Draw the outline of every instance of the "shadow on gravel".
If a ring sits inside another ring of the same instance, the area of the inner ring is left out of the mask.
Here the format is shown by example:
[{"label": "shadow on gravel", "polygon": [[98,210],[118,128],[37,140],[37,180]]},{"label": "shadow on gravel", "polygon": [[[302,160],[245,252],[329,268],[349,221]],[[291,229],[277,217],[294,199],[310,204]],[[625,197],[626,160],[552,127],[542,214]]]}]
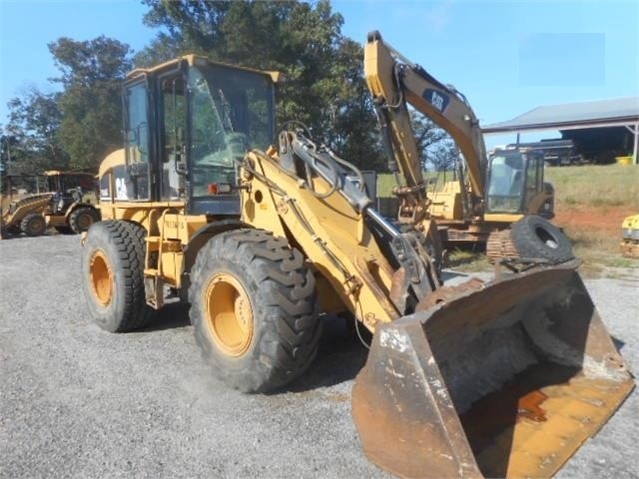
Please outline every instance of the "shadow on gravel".
[{"label": "shadow on gravel", "polygon": [[617,350],[617,351],[621,352],[622,348],[625,346],[625,342],[613,336],[611,336],[611,338],[615,347]]},{"label": "shadow on gravel", "polygon": [[17,239],[26,238],[26,236],[16,235],[7,234],[3,233],[1,237],[0,235],[0,240],[4,241],[9,240],[13,240]]},{"label": "shadow on gravel", "polygon": [[[358,338],[354,328],[353,320],[334,316],[323,318],[323,334],[320,340],[319,351],[314,362],[302,377],[278,393],[293,392],[304,392],[323,387],[330,387],[348,381],[353,380],[365,364],[368,353],[368,349],[364,347]],[[360,325],[360,332],[367,343],[371,342],[371,335]]]},{"label": "shadow on gravel", "polygon": [[139,332],[149,332],[180,328],[190,326],[190,320],[188,314],[188,305],[180,302],[167,304],[158,312],[158,317],[145,327],[137,331]]},{"label": "shadow on gravel", "polygon": [[[290,392],[303,392],[322,387],[328,387],[354,379],[365,363],[369,351],[362,344],[356,333],[353,320],[335,316],[321,317],[323,324],[323,330],[316,359],[302,377],[290,385],[271,393],[275,395]],[[143,333],[181,328],[191,325],[188,315],[188,305],[180,302],[164,305],[157,317],[150,325],[136,331]],[[371,335],[364,327],[360,325],[360,333],[366,342],[370,343]]]},{"label": "shadow on gravel", "polygon": [[[442,280],[445,282],[455,278],[464,277],[469,277],[469,275],[464,273],[460,273],[453,271],[449,270],[445,270],[441,272]],[[449,267],[451,266],[446,266]]]}]

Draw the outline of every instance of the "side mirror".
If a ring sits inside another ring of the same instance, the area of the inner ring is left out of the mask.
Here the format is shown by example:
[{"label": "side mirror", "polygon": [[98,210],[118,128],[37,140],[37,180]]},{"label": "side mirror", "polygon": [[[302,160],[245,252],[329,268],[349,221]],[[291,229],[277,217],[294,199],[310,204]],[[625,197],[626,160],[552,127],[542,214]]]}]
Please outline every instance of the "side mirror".
[{"label": "side mirror", "polygon": [[175,171],[180,175],[185,175],[187,170],[186,163],[185,161],[176,161],[175,164]]}]

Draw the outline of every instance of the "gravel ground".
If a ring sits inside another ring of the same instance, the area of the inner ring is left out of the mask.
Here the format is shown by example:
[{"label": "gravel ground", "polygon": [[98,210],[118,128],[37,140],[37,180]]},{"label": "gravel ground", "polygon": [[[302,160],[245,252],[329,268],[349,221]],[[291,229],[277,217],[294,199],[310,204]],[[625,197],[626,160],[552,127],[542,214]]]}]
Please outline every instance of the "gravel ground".
[{"label": "gravel ground", "polygon": [[[364,458],[350,415],[350,394],[354,377],[365,360],[365,350],[345,335],[339,323],[327,328],[319,358],[309,374],[289,392],[273,395],[241,395],[211,378],[201,359],[184,309],[176,305],[167,308],[153,327],[141,332],[117,335],[107,333],[90,323],[79,284],[79,237],[55,235],[38,238],[19,238],[0,241],[0,476],[5,478],[68,477],[388,477]],[[639,395],[636,390],[609,423],[573,457],[560,473],[559,477],[637,477],[639,462],[635,447],[639,444]],[[639,269],[617,271],[614,278],[586,281],[590,292],[618,346],[634,371],[639,371],[639,308],[638,301]]]}]

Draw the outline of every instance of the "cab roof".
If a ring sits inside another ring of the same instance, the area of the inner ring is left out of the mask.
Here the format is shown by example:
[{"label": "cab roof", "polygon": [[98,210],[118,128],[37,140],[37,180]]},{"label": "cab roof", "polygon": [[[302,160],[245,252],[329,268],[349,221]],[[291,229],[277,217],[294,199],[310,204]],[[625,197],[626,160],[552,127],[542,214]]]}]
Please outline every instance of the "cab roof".
[{"label": "cab roof", "polygon": [[44,176],[72,176],[70,175],[77,176],[81,176],[94,177],[94,173],[90,173],[85,171],[70,171],[52,170],[48,170],[43,173]]},{"label": "cab roof", "polygon": [[186,61],[189,66],[207,65],[218,66],[260,74],[269,76],[274,83],[282,82],[283,78],[282,72],[274,71],[266,71],[219,62],[213,61],[203,56],[192,54],[187,54],[168,61],[148,68],[137,68],[127,74],[127,79],[130,80],[145,74],[152,74],[172,68],[177,68],[181,62]]}]

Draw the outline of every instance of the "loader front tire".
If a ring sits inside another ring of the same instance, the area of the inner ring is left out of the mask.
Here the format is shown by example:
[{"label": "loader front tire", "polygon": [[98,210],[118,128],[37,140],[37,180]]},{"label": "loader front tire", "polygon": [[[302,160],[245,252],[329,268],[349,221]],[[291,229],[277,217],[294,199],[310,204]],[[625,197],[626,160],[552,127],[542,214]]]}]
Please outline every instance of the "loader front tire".
[{"label": "loader front tire", "polygon": [[215,376],[231,387],[250,393],[273,391],[289,383],[300,376],[309,366],[316,356],[320,334],[320,323],[315,312],[315,283],[313,273],[305,266],[303,254],[289,246],[287,241],[262,230],[252,229],[239,229],[226,232],[212,238],[200,250],[191,272],[191,286],[189,290],[190,316],[203,357],[212,366]]},{"label": "loader front tire", "polygon": [[512,240],[521,258],[538,258],[548,260],[554,263],[559,263],[568,261],[574,258],[570,241],[561,230],[543,217],[536,215],[525,216],[511,226],[511,234]]},{"label": "loader front tire", "polygon": [[144,285],[144,229],[139,225],[123,221],[106,221],[93,224],[89,229],[82,251],[81,263],[84,293],[94,322],[101,328],[111,332],[126,332],[140,328],[151,320],[155,311],[146,304]]},{"label": "loader front tire", "polygon": [[32,237],[39,236],[45,233],[46,229],[46,221],[42,214],[35,213],[31,213],[23,218],[20,224],[20,228],[23,233],[28,236]]},{"label": "loader front tire", "polygon": [[81,206],[71,212],[68,219],[68,225],[72,232],[76,234],[80,234],[88,230],[91,225],[99,220],[99,215],[97,211],[91,207]]}]

